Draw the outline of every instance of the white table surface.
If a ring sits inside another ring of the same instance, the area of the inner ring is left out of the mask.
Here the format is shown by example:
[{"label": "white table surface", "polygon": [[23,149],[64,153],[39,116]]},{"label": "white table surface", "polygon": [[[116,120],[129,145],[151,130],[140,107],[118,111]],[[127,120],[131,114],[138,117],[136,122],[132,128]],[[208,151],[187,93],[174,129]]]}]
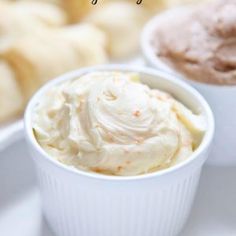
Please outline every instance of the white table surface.
[{"label": "white table surface", "polygon": [[[26,150],[25,143],[22,139],[14,145],[10,147],[0,154],[0,236],[53,236],[43,218],[41,210],[41,204],[39,192],[37,188],[34,168],[31,160]],[[179,236],[236,236],[236,168],[231,168],[209,167],[204,168],[203,174],[200,183],[199,191],[198,191],[192,213],[184,230]]]}]

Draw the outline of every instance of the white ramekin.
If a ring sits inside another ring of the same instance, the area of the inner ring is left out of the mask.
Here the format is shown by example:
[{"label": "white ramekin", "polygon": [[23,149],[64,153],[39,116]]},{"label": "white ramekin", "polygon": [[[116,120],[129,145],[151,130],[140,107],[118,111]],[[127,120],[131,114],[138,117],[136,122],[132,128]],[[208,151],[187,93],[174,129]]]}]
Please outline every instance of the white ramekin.
[{"label": "white ramekin", "polygon": [[[236,164],[236,154],[235,150],[236,144],[236,137],[234,132],[236,129],[236,108],[236,86],[220,86],[208,84],[201,83],[188,79],[183,75],[178,72],[173,68],[172,68],[155,55],[155,53],[151,44],[151,40],[154,32],[158,25],[161,25],[163,20],[170,19],[175,19],[175,15],[179,13],[190,9],[189,5],[188,7],[181,7],[174,9],[169,10],[161,14],[156,16],[148,22],[143,31],[141,39],[141,43],[142,51],[148,65],[162,71],[169,73],[186,82],[190,84],[194,87],[203,95],[210,105],[212,109],[215,116],[216,126],[216,134],[214,138],[212,151],[207,163],[214,165],[231,166]],[[181,41],[181,35],[180,38]]]},{"label": "white ramekin", "polygon": [[[29,149],[36,166],[43,203],[43,208],[45,216],[54,232],[59,236],[146,236],[173,236],[178,234],[181,230],[187,218],[194,198],[203,164],[207,158],[209,148],[214,132],[214,121],[212,113],[207,103],[198,92],[189,86],[171,76],[164,73],[145,68],[129,67],[121,65],[110,65],[83,69],[64,75],[49,83],[39,90],[29,103],[25,115],[25,134],[29,145]],[[73,169],[58,162],[48,155],[39,145],[35,139],[32,129],[32,114],[36,105],[44,94],[46,90],[63,81],[78,77],[85,73],[93,71],[129,71],[141,73],[142,81],[152,87],[157,87],[171,93],[178,99],[194,110],[202,111],[208,123],[208,129],[200,146],[187,161],[168,169],[140,176],[127,177],[109,176],[77,170]]]}]

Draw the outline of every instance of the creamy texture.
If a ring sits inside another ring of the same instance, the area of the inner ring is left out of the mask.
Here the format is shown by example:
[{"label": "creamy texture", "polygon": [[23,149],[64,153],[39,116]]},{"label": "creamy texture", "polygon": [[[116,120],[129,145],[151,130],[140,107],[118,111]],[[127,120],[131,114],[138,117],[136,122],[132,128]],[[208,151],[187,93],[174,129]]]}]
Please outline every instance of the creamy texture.
[{"label": "creamy texture", "polygon": [[152,42],[158,57],[191,79],[205,83],[216,84],[223,84],[236,85],[236,39],[236,0],[218,0],[193,8],[186,8],[177,10],[169,16],[162,19],[157,26],[157,28]]},{"label": "creamy texture", "polygon": [[199,143],[205,130],[205,121],[203,116],[195,114],[168,94],[156,89],[151,89],[139,81],[139,75],[132,73],[106,72],[97,72],[84,75],[79,78],[65,82],[53,88],[45,94],[35,109],[33,123],[34,132],[37,140],[44,150],[62,163],[81,169],[107,174],[128,176],[141,174],[169,167],[185,160],[190,156]]}]

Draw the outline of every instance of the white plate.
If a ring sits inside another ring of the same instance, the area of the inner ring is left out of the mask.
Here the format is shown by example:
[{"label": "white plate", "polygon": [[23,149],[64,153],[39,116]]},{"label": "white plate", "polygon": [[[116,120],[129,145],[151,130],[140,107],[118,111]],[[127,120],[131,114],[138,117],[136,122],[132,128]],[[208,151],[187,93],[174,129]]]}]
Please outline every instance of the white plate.
[{"label": "white plate", "polygon": [[[0,235],[5,236],[54,236],[48,227],[42,216],[40,196],[37,188],[35,174],[33,165],[26,150],[25,142],[20,140],[0,154]],[[193,210],[185,229],[179,236],[236,236],[236,207],[235,203],[236,195],[236,185],[234,180],[236,179],[236,168],[205,167],[200,184],[199,191],[197,195]]]},{"label": "white plate", "polygon": [[22,120],[18,120],[11,123],[0,126],[0,152],[2,151],[9,146],[20,139],[23,135],[23,122]]}]

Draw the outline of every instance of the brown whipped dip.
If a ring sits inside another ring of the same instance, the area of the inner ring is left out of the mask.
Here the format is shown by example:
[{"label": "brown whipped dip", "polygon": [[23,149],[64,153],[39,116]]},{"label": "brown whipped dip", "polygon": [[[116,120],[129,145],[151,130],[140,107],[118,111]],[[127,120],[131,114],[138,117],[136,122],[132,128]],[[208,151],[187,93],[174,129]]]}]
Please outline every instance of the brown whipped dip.
[{"label": "brown whipped dip", "polygon": [[217,0],[209,3],[193,7],[183,7],[175,10],[171,16],[162,18],[155,31],[155,35],[152,41],[152,43],[156,51],[156,55],[163,61],[168,64],[176,70],[192,80],[210,84],[227,85],[236,85],[236,0]]}]

